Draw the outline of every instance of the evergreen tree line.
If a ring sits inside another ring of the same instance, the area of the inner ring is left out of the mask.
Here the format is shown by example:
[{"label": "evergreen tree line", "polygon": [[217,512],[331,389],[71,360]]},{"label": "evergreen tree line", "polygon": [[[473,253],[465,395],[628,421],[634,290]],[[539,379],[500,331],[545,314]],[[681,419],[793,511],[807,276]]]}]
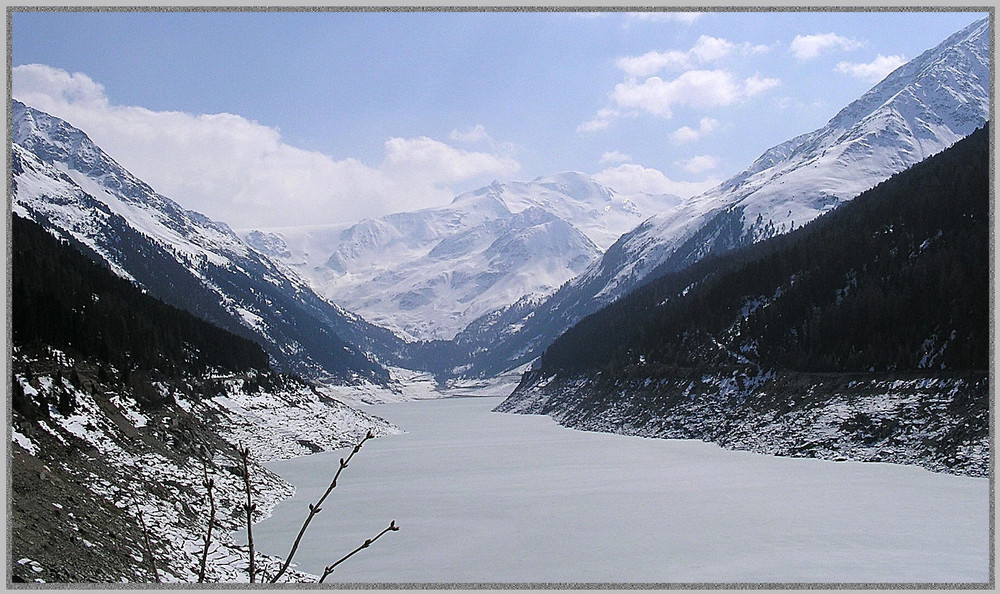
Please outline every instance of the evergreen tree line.
[{"label": "evergreen tree line", "polygon": [[69,245],[58,240],[33,221],[12,215],[11,275],[12,337],[13,345],[30,349],[47,345],[79,354],[88,359],[110,364],[123,370],[141,369],[177,375],[202,373],[211,368],[234,372],[269,369],[268,357],[258,344],[228,332],[143,293],[133,284],[116,276]]},{"label": "evergreen tree line", "polygon": [[677,367],[711,367],[738,362],[740,355],[760,365],[798,371],[910,371],[926,366],[951,370],[986,370],[989,363],[989,132],[986,126],[944,152],[894,176],[841,207],[788,234],[699,261],[685,269],[659,277],[576,325],[551,345],[541,359],[544,369],[575,371],[621,368],[642,361]]}]

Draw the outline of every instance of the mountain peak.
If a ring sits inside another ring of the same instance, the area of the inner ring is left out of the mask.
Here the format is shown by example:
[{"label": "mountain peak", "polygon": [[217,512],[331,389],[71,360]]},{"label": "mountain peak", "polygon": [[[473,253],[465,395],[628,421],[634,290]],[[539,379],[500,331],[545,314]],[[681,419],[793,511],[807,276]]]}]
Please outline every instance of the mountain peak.
[{"label": "mountain peak", "polygon": [[610,202],[615,194],[612,189],[600,184],[588,175],[580,172],[570,171],[535,178],[531,183],[563,193],[578,199],[595,199],[602,202]]},{"label": "mountain peak", "polygon": [[[447,206],[397,213],[351,226],[337,235],[284,232],[286,244],[277,257],[307,278],[318,290],[368,319],[416,339],[451,338],[478,317],[528,297],[546,296],[595,261],[605,248],[651,213],[654,200],[640,201],[640,207],[580,172],[563,172],[526,181],[497,182],[459,195]],[[259,243],[262,237],[246,238]]]},{"label": "mountain peak", "polygon": [[113,160],[101,151],[84,132],[60,119],[26,105],[16,100],[12,100],[12,141],[17,144],[31,151],[46,163],[62,162],[72,169],[87,173],[109,168],[112,162],[117,169],[121,169]]},{"label": "mountain peak", "polygon": [[[972,79],[989,80],[989,19],[982,19],[953,34],[937,46],[924,52],[916,58],[899,67],[861,97],[843,109],[829,121],[827,127],[847,129],[857,124],[871,113],[906,94],[910,94],[922,99],[928,99],[946,89],[959,85],[967,86]],[[970,134],[977,126],[971,125],[962,135]]]}]

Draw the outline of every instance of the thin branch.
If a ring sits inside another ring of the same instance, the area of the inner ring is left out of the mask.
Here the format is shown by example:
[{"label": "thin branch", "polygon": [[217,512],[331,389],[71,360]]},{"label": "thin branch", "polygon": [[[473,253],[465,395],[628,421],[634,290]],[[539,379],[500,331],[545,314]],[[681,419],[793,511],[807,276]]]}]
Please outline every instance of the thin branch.
[{"label": "thin branch", "polygon": [[341,473],[348,465],[350,461],[368,439],[374,438],[373,432],[368,431],[366,435],[359,443],[355,445],[352,451],[345,461],[342,457],[340,460],[340,465],[332,481],[324,493],[315,504],[309,504],[309,513],[304,522],[282,566],[276,575],[270,579],[270,583],[276,583],[288,568],[304,534],[315,515],[322,511],[322,504],[336,486]]},{"label": "thin branch", "polygon": [[246,494],[246,502],[243,507],[246,513],[247,521],[247,529],[249,560],[248,573],[249,571],[249,582],[254,584],[255,574],[255,561],[254,546],[252,532],[252,515],[256,508],[251,499],[251,490],[248,466],[249,448],[240,447],[238,450],[242,460],[243,470],[243,476]]},{"label": "thin branch", "polygon": [[137,512],[139,521],[141,526],[144,543],[147,555],[149,558],[155,583],[160,583],[159,575],[157,570],[155,558],[149,538],[148,530],[144,520],[143,514],[137,500],[133,496],[133,501]]},{"label": "thin branch", "polygon": [[334,571],[337,566],[362,550],[368,547],[380,538],[384,534],[391,531],[398,531],[399,527],[395,525],[394,519],[388,527],[384,529],[378,534],[374,538],[368,539],[361,545],[345,556],[331,565],[327,566],[324,570],[324,573],[318,581],[318,583],[322,583]]},{"label": "thin branch", "polygon": [[208,478],[207,462],[204,467],[204,477],[203,484],[206,488],[210,507],[210,513],[205,541],[200,563],[198,583],[204,583],[207,561],[212,534],[212,530],[215,523],[216,510],[213,493],[214,479]]}]

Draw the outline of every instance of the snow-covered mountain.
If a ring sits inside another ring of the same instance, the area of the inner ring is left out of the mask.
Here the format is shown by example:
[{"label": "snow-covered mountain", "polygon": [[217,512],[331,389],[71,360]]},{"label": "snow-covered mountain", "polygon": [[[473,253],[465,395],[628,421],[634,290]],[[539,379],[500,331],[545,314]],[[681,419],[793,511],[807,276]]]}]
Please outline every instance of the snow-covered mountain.
[{"label": "snow-covered mountain", "polygon": [[648,219],[616,241],[597,262],[542,303],[521,303],[478,320],[455,339],[473,359],[472,373],[490,374],[528,362],[568,327],[651,278],[681,268],[709,254],[768,238],[802,225],[904,169],[944,149],[974,131],[990,118],[990,40],[988,19],[983,19],[960,31],[890,74],[871,90],[839,112],[823,127],[766,150],[749,168],[707,192]]},{"label": "snow-covered mountain", "polygon": [[680,209],[653,217],[621,241],[626,262],[619,266],[596,295],[603,303],[619,296],[671,257],[674,267],[683,266],[708,254],[777,235],[802,225],[908,167],[938,153],[974,131],[989,119],[989,19],[974,23],[891,73],[880,83],[839,112],[823,127],[766,150],[749,168],[711,190],[686,202]]},{"label": "snow-covered mountain", "polygon": [[37,222],[106,263],[116,274],[136,282],[149,294],[262,345],[274,363],[283,369],[317,377],[360,378],[384,382],[388,375],[369,353],[392,348],[394,337],[316,295],[300,278],[247,246],[228,226],[184,209],[125,170],[78,129],[56,118],[13,100],[12,105],[12,211]]},{"label": "snow-covered mountain", "polygon": [[621,235],[650,214],[677,205],[679,198],[672,196],[621,196],[581,173],[564,173],[524,182],[498,183],[457,196],[450,205],[394,214],[344,227],[283,229],[267,232],[253,230],[244,237],[254,248],[296,269],[316,290],[372,322],[393,329],[409,339],[450,339],[476,318],[525,298],[540,300],[586,269]]}]

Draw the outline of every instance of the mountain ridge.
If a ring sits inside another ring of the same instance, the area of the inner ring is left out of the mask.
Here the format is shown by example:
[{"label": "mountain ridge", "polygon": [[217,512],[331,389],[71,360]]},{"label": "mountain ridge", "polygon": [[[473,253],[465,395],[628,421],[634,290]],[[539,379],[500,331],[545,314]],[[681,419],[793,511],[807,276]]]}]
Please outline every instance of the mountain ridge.
[{"label": "mountain ridge", "polygon": [[975,22],[894,71],[860,98],[842,109],[827,125],[766,150],[749,168],[702,194],[683,201],[679,206],[648,219],[621,237],[591,267],[538,305],[515,305],[477,321],[454,339],[474,360],[464,372],[487,376],[523,365],[541,354],[543,349],[576,322],[655,277],[681,269],[711,253],[719,253],[789,231],[842,204],[881,181],[964,137],[986,121],[989,113],[989,19]]}]

